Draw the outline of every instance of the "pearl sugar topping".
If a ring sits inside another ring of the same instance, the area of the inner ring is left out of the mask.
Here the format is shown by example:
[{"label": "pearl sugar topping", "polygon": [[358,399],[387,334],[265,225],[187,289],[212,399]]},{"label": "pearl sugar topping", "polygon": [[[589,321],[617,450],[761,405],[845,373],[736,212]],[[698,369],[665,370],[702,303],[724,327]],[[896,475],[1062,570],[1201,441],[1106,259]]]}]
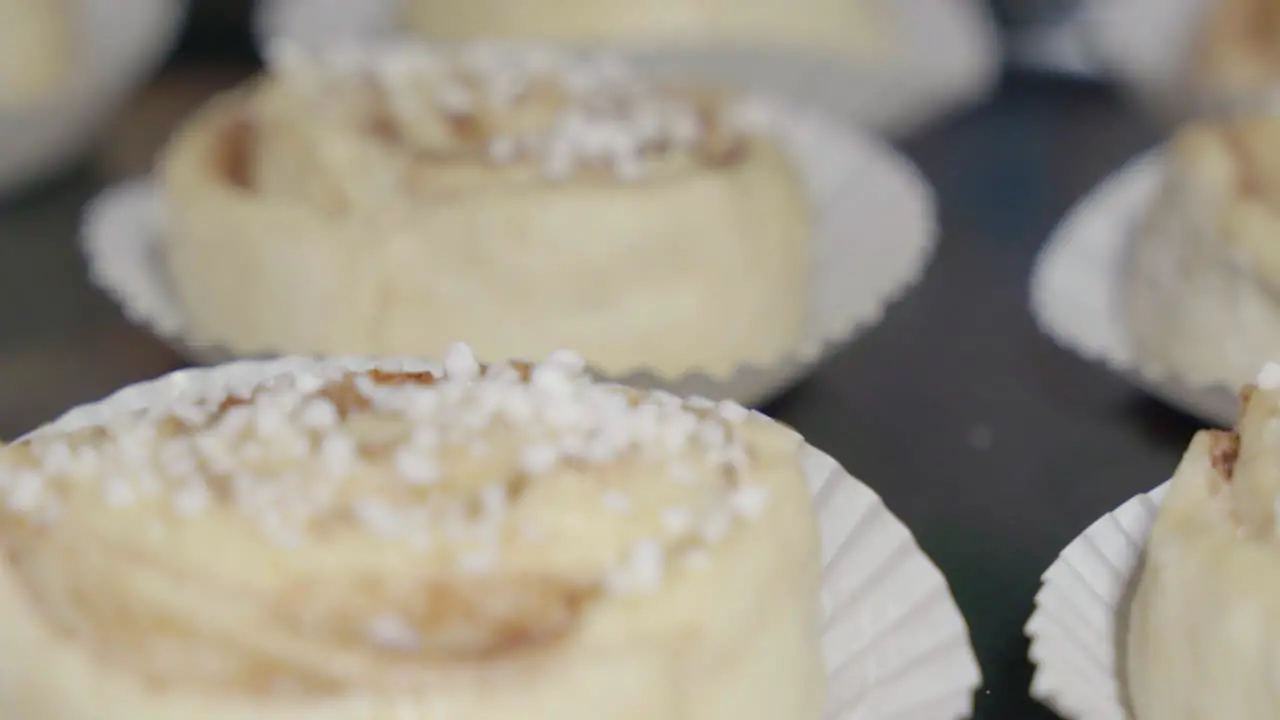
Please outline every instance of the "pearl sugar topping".
[{"label": "pearl sugar topping", "polygon": [[624,63],[607,56],[577,56],[532,44],[480,42],[449,50],[414,41],[370,47],[342,46],[322,54],[285,40],[277,40],[267,53],[270,72],[324,98],[335,86],[353,79],[370,80],[384,93],[391,107],[413,108],[425,87],[434,93],[436,110],[455,116],[468,116],[485,107],[501,111],[514,109],[531,96],[530,89],[540,83],[551,83],[568,97],[544,128],[513,134],[499,134],[488,139],[485,160],[500,165],[527,158],[539,163],[546,179],[563,180],[582,167],[605,167],[621,180],[635,180],[643,177],[646,158],[663,149],[692,149],[706,134],[698,108],[689,100],[658,89],[638,78]]},{"label": "pearl sugar topping", "polygon": [[1280,364],[1272,362],[1268,362],[1259,373],[1255,383],[1257,387],[1263,390],[1270,391],[1280,389]]},{"label": "pearl sugar topping", "polygon": [[[225,503],[251,518],[272,541],[288,547],[305,541],[313,521],[343,513],[369,533],[424,549],[441,539],[495,537],[516,498],[508,485],[498,481],[466,491],[475,498],[473,514],[459,513],[456,494],[431,495],[448,481],[447,449],[483,454],[487,435],[496,425],[517,431],[517,474],[528,484],[568,463],[589,468],[638,456],[667,470],[652,482],[727,482],[710,509],[666,508],[655,523],[653,538],[641,538],[619,561],[607,584],[619,590],[651,588],[666,562],[661,537],[691,536],[709,544],[722,540],[734,520],[748,521],[762,513],[768,496],[763,487],[747,483],[748,451],[738,429],[750,413],[736,404],[681,399],[667,393],[642,393],[592,380],[578,355],[558,351],[537,365],[481,365],[466,345],[456,345],[448,351],[438,371],[419,373],[354,372],[326,365],[278,376],[231,393],[179,396],[147,409],[124,414],[106,425],[71,435],[37,434],[0,457],[0,499],[9,511],[42,522],[57,521],[62,482],[71,487],[97,487],[104,505],[112,511],[148,502],[167,503],[175,519],[198,517],[214,503]],[[498,543],[471,545],[457,559],[462,570],[481,573],[497,564]],[[634,509],[624,488],[602,486],[598,513],[628,518]],[[702,478],[688,469],[687,461],[700,458],[721,469]],[[426,498],[425,502],[396,502],[403,497]]]}]

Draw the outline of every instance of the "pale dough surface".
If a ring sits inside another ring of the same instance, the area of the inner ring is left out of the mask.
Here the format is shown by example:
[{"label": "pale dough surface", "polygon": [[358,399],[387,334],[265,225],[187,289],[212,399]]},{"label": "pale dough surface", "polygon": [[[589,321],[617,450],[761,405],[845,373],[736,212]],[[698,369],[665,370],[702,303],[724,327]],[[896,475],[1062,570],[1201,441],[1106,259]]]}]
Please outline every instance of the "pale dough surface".
[{"label": "pale dough surface", "polygon": [[829,53],[849,57],[871,57],[893,46],[892,6],[882,0],[619,0],[469,0],[463,4],[449,0],[408,0],[405,11],[409,26],[425,36],[446,41],[464,41],[486,38],[532,38],[565,42],[601,42],[669,44],[716,43],[735,46],[752,45]]},{"label": "pale dough surface", "polygon": [[1157,199],[1135,231],[1126,270],[1127,319],[1138,360],[1148,370],[1199,385],[1224,385],[1235,389],[1250,381],[1261,365],[1280,356],[1280,186],[1280,121],[1260,115],[1222,123],[1197,123],[1183,129],[1168,146],[1165,183]]},{"label": "pale dough surface", "polygon": [[[0,536],[8,553],[0,570],[0,706],[5,716],[33,720],[723,720],[818,720],[826,681],[817,642],[819,565],[817,528],[799,458],[800,440],[792,431],[756,416],[719,420],[714,411],[700,410],[702,420],[672,409],[633,414],[635,423],[662,416],[704,435],[713,426],[730,433],[736,445],[713,439],[707,448],[738,448],[750,457],[745,481],[768,496],[751,514],[720,525],[714,542],[698,536],[700,525],[722,508],[726,466],[695,441],[611,458],[531,469],[519,459],[532,438],[546,438],[550,425],[500,423],[476,429],[464,411],[434,426],[379,407],[351,411],[347,390],[299,395],[298,415],[278,415],[285,393],[268,394],[189,427],[162,420],[154,446],[133,444],[150,422],[126,418],[107,436],[93,430],[9,447],[0,458],[0,485],[9,506],[0,512]],[[298,541],[280,545],[263,532],[261,507],[214,494],[200,511],[174,509],[188,482],[222,482],[164,459],[171,440],[230,444],[237,467],[263,486],[289,492],[290,473],[316,484],[335,472],[325,453],[293,452],[311,398],[331,397],[347,416],[311,438],[354,437],[358,452],[335,501]],[[426,527],[434,541],[414,546],[370,523],[339,522],[338,510],[380,501],[409,511],[458,508],[487,495],[497,477],[514,493],[495,518],[498,535],[448,530],[447,513]],[[44,477],[44,502],[58,502],[58,518],[44,524],[13,507],[23,470],[48,466],[51,443],[75,451],[90,447],[101,462]],[[669,562],[658,585],[643,592],[619,593],[600,584],[633,544],[653,539]],[[441,475],[429,485],[408,485],[386,448],[418,441],[422,432],[437,433]],[[122,458],[136,458],[154,448],[160,494],[125,503],[111,493]],[[399,650],[377,645],[363,632],[364,623],[388,613],[403,617],[422,644]],[[476,543],[497,543],[492,566],[464,571],[457,560]],[[587,389],[584,404],[546,405],[548,410],[590,412],[607,398]],[[259,422],[231,433],[231,415],[247,411]],[[603,504],[605,493],[624,494],[630,502],[626,513]],[[544,383],[551,394],[582,385],[556,377]],[[674,508],[686,509],[692,522],[674,528],[667,515]],[[481,387],[473,396],[491,408],[498,391]],[[376,380],[394,395],[404,378]],[[537,416],[541,395],[524,393]],[[467,449],[482,440],[485,453]]]},{"label": "pale dough surface", "polygon": [[[738,158],[717,167],[682,151],[671,152],[637,181],[588,172],[552,182],[528,164],[495,165],[472,160],[424,163],[368,134],[361,124],[369,108],[323,114],[330,122],[291,101],[286,91],[270,80],[215,102],[194,116],[171,143],[160,169],[168,207],[169,234],[165,257],[195,339],[243,353],[298,353],[436,356],[460,337],[486,357],[538,357],[561,347],[575,347],[595,366],[618,374],[646,367],[668,377],[699,369],[721,377],[745,363],[770,364],[793,352],[806,336],[812,209],[789,153],[770,137],[748,137]],[[225,137],[246,116],[254,134],[246,164],[255,179],[251,188],[228,181]],[[432,112],[407,110],[404,132],[429,151],[447,131]],[[545,122],[535,113],[509,122]]]},{"label": "pale dough surface", "polygon": [[1280,554],[1276,530],[1276,503],[1280,495],[1280,438],[1274,430],[1279,417],[1276,390],[1254,391],[1238,424],[1238,434],[1205,430],[1196,436],[1174,475],[1150,538],[1130,613],[1127,643],[1127,687],[1136,720],[1218,720],[1226,718],[1280,719],[1280,686],[1276,683],[1275,668],[1280,666]]},{"label": "pale dough surface", "polygon": [[0,110],[21,108],[46,99],[65,86],[76,67],[78,32],[79,27],[73,14],[74,5],[65,0],[0,0]]}]

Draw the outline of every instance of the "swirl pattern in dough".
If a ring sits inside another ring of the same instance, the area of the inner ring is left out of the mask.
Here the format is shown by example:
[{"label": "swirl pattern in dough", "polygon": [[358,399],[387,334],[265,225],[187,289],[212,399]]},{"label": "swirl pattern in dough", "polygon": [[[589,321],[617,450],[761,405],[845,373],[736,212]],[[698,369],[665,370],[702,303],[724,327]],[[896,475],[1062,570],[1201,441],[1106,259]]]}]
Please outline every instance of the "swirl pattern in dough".
[{"label": "swirl pattern in dough", "polygon": [[539,364],[480,365],[465,347],[455,347],[438,373],[311,371],[272,378],[238,395],[172,397],[75,432],[37,432],[0,455],[0,711],[25,720],[351,720],[360,719],[753,720],[820,717],[825,676],[817,644],[818,540],[795,433],[731,404],[702,403],[591,382],[575,355],[560,353]]},{"label": "swirl pattern in dough", "polygon": [[673,377],[696,369],[723,376],[744,363],[775,363],[796,349],[804,337],[808,304],[810,210],[804,186],[784,149],[716,92],[652,88],[615,63],[566,56],[539,47],[485,44],[447,51],[408,44],[339,51],[323,59],[298,47],[278,47],[267,77],[208,106],[175,138],[161,164],[170,224],[166,257],[194,339],[242,352],[437,356],[461,336],[486,357],[540,357],[560,347],[575,347],[595,366],[617,374],[645,367]]}]

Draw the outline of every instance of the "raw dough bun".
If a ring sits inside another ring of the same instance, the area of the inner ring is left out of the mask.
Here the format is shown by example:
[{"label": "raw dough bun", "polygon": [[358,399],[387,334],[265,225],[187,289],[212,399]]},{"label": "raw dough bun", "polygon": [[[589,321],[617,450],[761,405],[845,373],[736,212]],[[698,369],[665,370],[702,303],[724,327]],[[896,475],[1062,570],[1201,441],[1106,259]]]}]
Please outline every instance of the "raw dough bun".
[{"label": "raw dough bun", "polygon": [[1259,381],[1263,388],[1245,392],[1245,404],[1236,432],[1206,431],[1197,434],[1175,474],[1151,534],[1130,614],[1127,656],[1129,694],[1136,720],[1219,720],[1227,718],[1280,719],[1280,685],[1276,684],[1275,668],[1280,666],[1280,545],[1277,538],[1276,505],[1280,495],[1280,436],[1274,430],[1280,419],[1280,366],[1270,366]]},{"label": "raw dough bun", "polygon": [[7,718],[47,720],[819,720],[825,697],[825,672],[819,646],[819,537],[795,432],[735,405],[693,402],[594,383],[582,372],[581,358],[560,352],[540,365],[480,366],[465,347],[452,349],[439,372],[408,372],[290,358],[291,369],[246,380],[245,367],[223,367],[224,385],[199,380],[175,392],[171,383],[78,430],[45,430],[0,452],[0,704]]},{"label": "raw dough bun", "polygon": [[1225,122],[1194,124],[1181,131],[1167,149],[1165,186],[1133,239],[1127,270],[1128,324],[1139,364],[1154,374],[1174,377],[1199,386],[1222,385],[1234,388],[1249,382],[1260,365],[1280,356],[1280,172],[1280,119],[1251,116]]},{"label": "raw dough bun", "polygon": [[737,130],[730,102],[709,93],[648,89],[611,64],[560,61],[540,53],[435,55],[414,46],[331,60],[336,69],[295,58],[262,81],[213,103],[193,118],[170,145],[161,167],[170,220],[166,258],[195,339],[243,353],[304,353],[438,356],[453,339],[463,337],[486,357],[539,356],[563,346],[576,347],[598,368],[618,374],[647,366],[668,377],[697,369],[723,376],[744,363],[775,363],[801,345],[806,329],[811,225],[805,187],[785,150],[769,136]]}]

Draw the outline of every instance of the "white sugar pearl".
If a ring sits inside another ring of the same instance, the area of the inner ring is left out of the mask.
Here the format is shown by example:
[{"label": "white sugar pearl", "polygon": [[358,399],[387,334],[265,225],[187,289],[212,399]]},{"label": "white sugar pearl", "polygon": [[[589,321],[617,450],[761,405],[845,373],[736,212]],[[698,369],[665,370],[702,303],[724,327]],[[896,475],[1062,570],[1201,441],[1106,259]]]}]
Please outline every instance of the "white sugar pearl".
[{"label": "white sugar pearl", "polygon": [[734,511],[745,518],[757,518],[764,512],[768,497],[768,489],[758,485],[747,485],[737,489],[731,497],[730,504]]},{"label": "white sugar pearl", "polygon": [[508,164],[516,160],[520,151],[520,146],[518,141],[511,137],[503,136],[492,139],[489,144],[487,149],[489,159],[493,162],[500,164]]},{"label": "white sugar pearl", "polygon": [[691,509],[683,507],[673,507],[663,511],[661,518],[665,531],[672,536],[679,536],[687,534],[694,527],[694,514]]},{"label": "white sugar pearl", "polygon": [[557,448],[551,445],[542,444],[525,447],[521,454],[521,467],[527,474],[534,475],[545,473],[556,465],[560,460],[560,454]]},{"label": "white sugar pearl", "polygon": [[399,652],[415,652],[420,648],[421,640],[417,630],[401,617],[388,614],[377,616],[368,622],[366,632],[371,642],[380,647]]},{"label": "white sugar pearl", "polygon": [[428,454],[415,447],[400,447],[396,452],[394,462],[396,470],[408,483],[416,485],[424,485],[437,482],[440,477],[440,468]]},{"label": "white sugar pearl", "polygon": [[339,412],[332,402],[325,398],[316,398],[306,403],[301,409],[298,420],[303,427],[313,429],[325,429],[335,426],[340,420]]},{"label": "white sugar pearl", "polygon": [[642,540],[633,549],[632,563],[633,579],[637,589],[643,592],[651,592],[657,589],[662,579],[665,563],[665,553],[660,544],[654,540]]},{"label": "white sugar pearl", "polygon": [[320,444],[320,454],[322,465],[332,476],[344,476],[350,473],[355,461],[357,449],[353,440],[345,435],[334,433],[325,436]]},{"label": "white sugar pearl", "polygon": [[1256,383],[1259,388],[1265,390],[1273,390],[1280,389],[1280,364],[1276,363],[1267,363],[1257,377]]},{"label": "white sugar pearl", "polygon": [[578,374],[585,370],[586,366],[586,361],[579,353],[569,350],[558,350],[548,355],[543,364],[559,367],[574,375]]},{"label": "white sugar pearl", "polygon": [[732,423],[739,423],[747,419],[750,415],[750,411],[744,407],[731,401],[723,401],[717,405],[717,412],[720,417]]},{"label": "white sugar pearl", "polygon": [[624,494],[616,491],[605,491],[602,495],[602,502],[606,508],[614,512],[625,514],[631,512],[632,508],[632,503],[630,498]]},{"label": "white sugar pearl", "polygon": [[207,508],[211,502],[211,498],[208,488],[202,483],[193,481],[187,483],[173,495],[173,507],[180,514],[186,516],[196,515]]},{"label": "white sugar pearl", "polygon": [[11,510],[21,513],[28,513],[34,511],[39,505],[45,493],[45,482],[43,477],[35,471],[19,471],[7,487],[6,504]]},{"label": "white sugar pearl", "polygon": [[103,480],[101,486],[103,501],[110,508],[120,508],[132,506],[137,502],[137,492],[128,479],[121,477],[108,477]]},{"label": "white sugar pearl", "polygon": [[469,346],[459,343],[450,347],[446,354],[444,362],[445,375],[449,380],[470,381],[479,377],[481,372],[480,364]]}]

